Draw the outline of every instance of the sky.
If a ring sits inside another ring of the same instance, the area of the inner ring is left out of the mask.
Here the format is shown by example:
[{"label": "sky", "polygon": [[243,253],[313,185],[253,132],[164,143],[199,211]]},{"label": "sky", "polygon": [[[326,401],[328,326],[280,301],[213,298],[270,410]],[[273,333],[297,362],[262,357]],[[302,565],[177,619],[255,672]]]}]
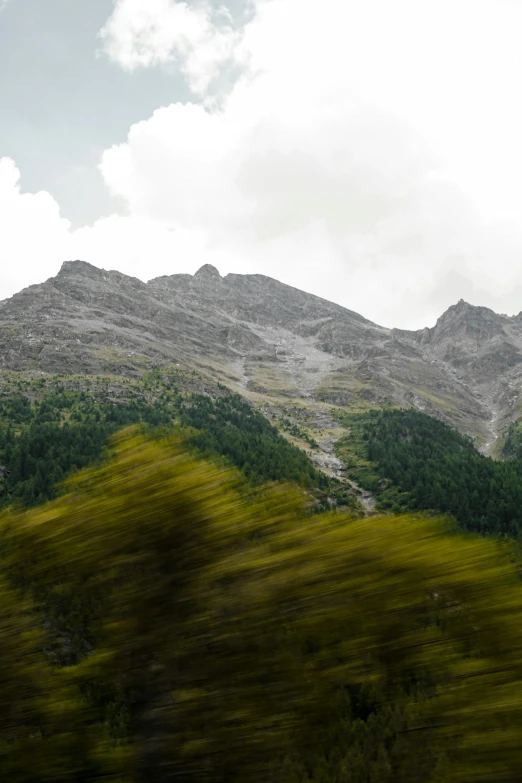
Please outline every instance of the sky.
[{"label": "sky", "polygon": [[88,0],[0,0],[0,299],[56,274],[64,260],[79,259],[146,280],[159,275],[194,271],[208,262],[222,273],[261,273],[338,303],[382,325],[414,329],[433,325],[442,312],[461,298],[512,316],[522,308],[522,0],[190,0]]}]

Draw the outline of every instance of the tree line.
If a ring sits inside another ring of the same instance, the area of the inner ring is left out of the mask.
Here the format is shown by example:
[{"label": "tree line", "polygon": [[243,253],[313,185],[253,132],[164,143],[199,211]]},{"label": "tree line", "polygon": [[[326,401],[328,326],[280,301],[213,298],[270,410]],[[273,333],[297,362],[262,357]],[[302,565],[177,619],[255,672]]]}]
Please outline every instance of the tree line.
[{"label": "tree line", "polygon": [[108,438],[121,427],[138,424],[159,432],[181,426],[187,429],[187,442],[205,456],[221,456],[235,466],[253,483],[272,481],[291,481],[307,488],[326,490],[329,484],[328,479],[314,467],[306,453],[290,443],[259,413],[237,395],[225,394],[215,399],[199,394],[181,394],[177,391],[164,392],[156,395],[135,394],[134,398],[120,401],[97,401],[85,393],[59,391],[32,402],[24,394],[15,394],[0,404],[0,508],[17,501],[29,507],[57,497],[60,484],[65,477],[101,458]]},{"label": "tree line", "polygon": [[455,516],[461,528],[487,535],[498,535],[519,538],[522,531],[522,460],[496,461],[479,453],[471,440],[440,421],[418,411],[384,409],[350,417],[351,434],[345,439],[345,446],[353,441],[361,457],[359,464],[355,461],[349,472],[365,487],[377,495],[379,509],[397,513],[407,511],[428,510]]}]

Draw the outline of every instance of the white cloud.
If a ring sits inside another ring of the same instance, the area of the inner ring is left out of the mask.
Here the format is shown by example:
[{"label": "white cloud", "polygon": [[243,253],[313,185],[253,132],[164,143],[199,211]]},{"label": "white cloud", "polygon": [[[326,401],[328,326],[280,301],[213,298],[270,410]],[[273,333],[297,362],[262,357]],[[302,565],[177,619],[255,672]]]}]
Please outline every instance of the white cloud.
[{"label": "white cloud", "polygon": [[111,16],[100,32],[105,51],[111,60],[128,70],[178,62],[195,93],[203,95],[218,75],[221,67],[238,56],[241,33],[235,29],[230,15],[224,7],[215,9],[210,3],[201,1],[193,5],[175,0],[117,0]]},{"label": "white cloud", "polygon": [[8,297],[24,287],[41,282],[56,274],[64,260],[80,258],[107,269],[117,268],[124,273],[146,279],[163,274],[178,271],[194,272],[201,266],[205,253],[205,236],[196,232],[182,229],[174,231],[160,222],[144,218],[113,215],[98,221],[92,226],[73,231],[69,221],[60,216],[58,204],[49,193],[41,192],[36,194],[22,193],[20,185],[20,172],[9,158],[0,158],[0,300]]},{"label": "white cloud", "polygon": [[107,269],[118,269],[126,274],[146,280],[160,275],[178,272],[187,272],[194,273],[202,265],[206,250],[206,238],[203,234],[183,229],[174,230],[159,222],[134,216],[130,217],[113,215],[96,222],[93,226],[79,229],[71,236],[71,250],[69,256],[73,258],[81,258],[97,266]]},{"label": "white cloud", "polygon": [[[241,270],[247,258],[250,266],[340,302],[378,320],[405,325],[431,321],[464,290],[476,299],[496,304],[511,293],[520,273],[512,264],[518,247],[509,220],[522,204],[521,179],[512,175],[522,164],[518,143],[522,122],[517,102],[505,100],[521,69],[522,59],[515,32],[522,18],[521,9],[501,0],[395,0],[323,0],[320,6],[307,0],[256,0],[256,15],[243,31],[242,58],[250,63],[219,111],[207,112],[200,106],[175,104],[131,128],[127,142],[106,151],[100,168],[109,187],[128,202],[131,214],[169,221],[207,234],[209,253],[224,259],[224,267]],[[504,259],[494,266],[485,251],[504,243]],[[486,222],[508,217],[507,228],[486,227]],[[509,132],[499,133],[507,115]],[[439,284],[447,279],[445,299]],[[522,308],[512,296],[510,308]],[[484,58],[485,47],[492,47],[490,58]],[[501,266],[506,277],[498,279]]]},{"label": "white cloud", "polygon": [[57,271],[58,259],[65,255],[70,222],[60,217],[58,204],[48,193],[42,192],[36,194],[22,193],[19,184],[20,174],[13,161],[7,158],[0,158],[0,292],[2,297],[10,295],[21,288],[44,280]]},{"label": "white cloud", "polygon": [[384,324],[417,327],[433,323],[440,311],[461,297],[508,313],[522,310],[522,236],[517,222],[522,209],[522,111],[516,98],[522,57],[517,34],[522,22],[522,5],[504,0],[341,0],[254,0],[255,16],[239,31],[229,21],[219,22],[208,5],[176,3],[171,0],[119,0],[102,34],[112,59],[131,69],[176,61],[192,81],[194,89],[205,95],[232,58],[242,73],[217,108],[194,103],[165,106],[129,130],[128,140],[105,151],[100,167],[108,188],[127,202],[129,217],[112,216],[74,234],[61,222],[59,235],[72,256],[143,277],[196,269],[200,263],[211,262],[223,272],[261,272],[334,300]]}]

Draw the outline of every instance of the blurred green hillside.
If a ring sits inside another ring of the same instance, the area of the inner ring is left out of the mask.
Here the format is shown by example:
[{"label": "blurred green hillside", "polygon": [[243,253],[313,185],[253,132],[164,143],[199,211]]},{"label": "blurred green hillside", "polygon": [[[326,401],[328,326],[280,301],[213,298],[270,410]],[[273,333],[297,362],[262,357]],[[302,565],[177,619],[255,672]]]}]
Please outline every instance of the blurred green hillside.
[{"label": "blurred green hillside", "polygon": [[0,688],[0,770],[8,781],[208,781],[294,781],[314,783],[364,783],[372,781],[518,781],[522,742],[522,588],[506,548],[497,543],[446,533],[442,524],[415,516],[376,516],[357,521],[344,511],[309,516],[299,493],[282,486],[256,487],[236,473],[193,456],[177,439],[150,440],[132,430],[113,439],[108,460],[73,477],[61,497],[36,509],[4,511],[1,517]]}]

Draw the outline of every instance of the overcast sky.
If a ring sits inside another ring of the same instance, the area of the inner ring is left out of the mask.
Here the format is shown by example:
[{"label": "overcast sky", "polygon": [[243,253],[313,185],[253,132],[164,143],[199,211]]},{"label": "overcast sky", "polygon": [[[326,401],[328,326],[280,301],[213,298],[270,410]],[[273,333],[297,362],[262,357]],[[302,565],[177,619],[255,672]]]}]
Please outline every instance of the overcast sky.
[{"label": "overcast sky", "polygon": [[160,0],[0,0],[0,299],[57,273],[63,260],[79,258],[147,280],[157,275],[196,271],[203,263],[213,263],[221,272],[262,273],[344,305],[383,325],[416,328],[433,324],[442,311],[461,298],[511,315],[522,310],[522,0],[226,0],[219,2]]}]

